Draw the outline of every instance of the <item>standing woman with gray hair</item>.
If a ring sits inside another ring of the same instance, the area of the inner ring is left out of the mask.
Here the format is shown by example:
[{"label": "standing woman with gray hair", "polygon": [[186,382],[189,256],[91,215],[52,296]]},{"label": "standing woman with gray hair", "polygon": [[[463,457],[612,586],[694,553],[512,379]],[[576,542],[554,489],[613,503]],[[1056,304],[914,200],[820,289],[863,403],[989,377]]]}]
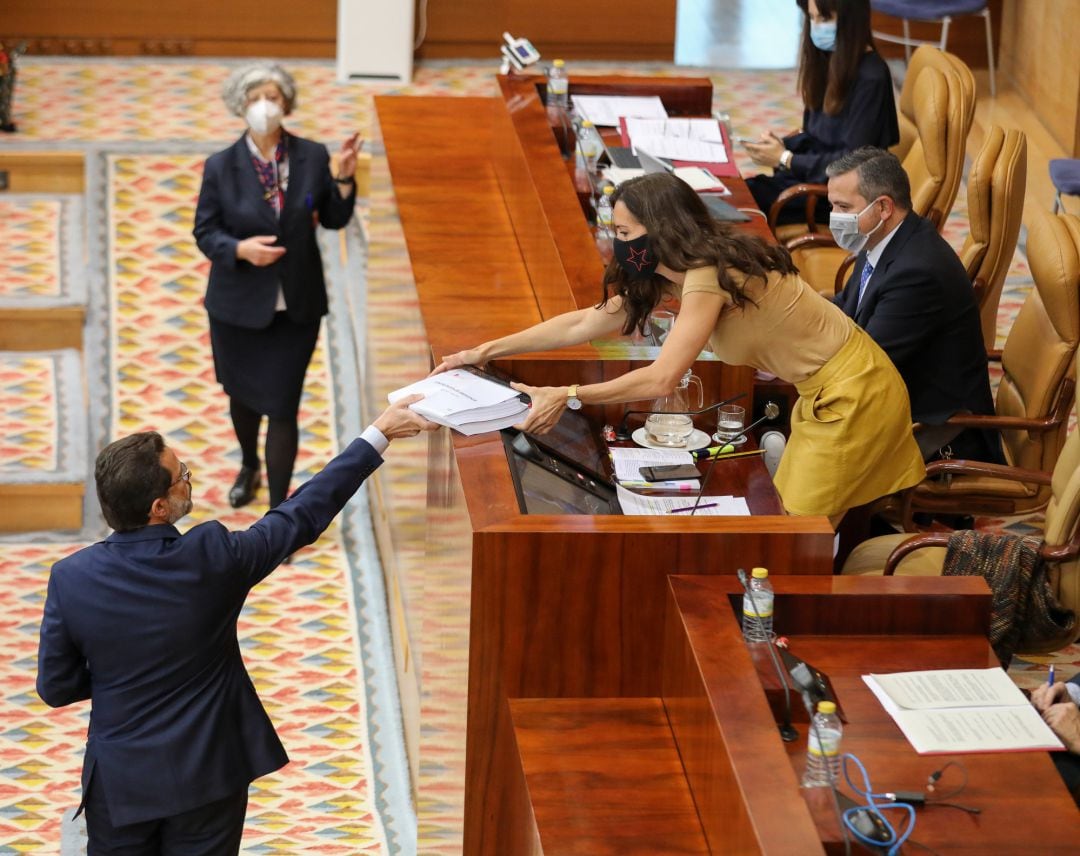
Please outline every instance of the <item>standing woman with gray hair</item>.
[{"label": "standing woman with gray hair", "polygon": [[339,230],[352,218],[355,201],[355,167],[361,143],[355,133],[341,144],[334,174],[326,146],[288,133],[281,122],[296,106],[296,81],[276,63],[254,63],[236,69],[224,84],[223,99],[231,112],[245,121],[248,129],[234,144],[207,159],[195,216],[194,237],[212,265],[205,299],[216,375],[229,398],[230,414],[242,455],[241,467],[227,496],[232,507],[241,507],[254,499],[260,480],[259,431],[263,415],[268,417],[265,456],[271,509],[286,499],[298,448],[299,433],[297,416],[307,367],[315,347],[322,318],[329,308],[316,236],[316,225]]}]

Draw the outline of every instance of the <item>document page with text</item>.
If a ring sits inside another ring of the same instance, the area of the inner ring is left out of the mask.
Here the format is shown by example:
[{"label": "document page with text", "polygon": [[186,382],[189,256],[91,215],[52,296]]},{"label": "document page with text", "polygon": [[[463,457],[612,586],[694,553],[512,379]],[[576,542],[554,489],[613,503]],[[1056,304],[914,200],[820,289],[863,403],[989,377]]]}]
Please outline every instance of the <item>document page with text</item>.
[{"label": "document page with text", "polygon": [[1062,744],[1004,671],[999,668],[982,669],[938,670],[863,676],[864,681],[889,713],[917,752],[924,754],[1049,750],[1064,748]]}]

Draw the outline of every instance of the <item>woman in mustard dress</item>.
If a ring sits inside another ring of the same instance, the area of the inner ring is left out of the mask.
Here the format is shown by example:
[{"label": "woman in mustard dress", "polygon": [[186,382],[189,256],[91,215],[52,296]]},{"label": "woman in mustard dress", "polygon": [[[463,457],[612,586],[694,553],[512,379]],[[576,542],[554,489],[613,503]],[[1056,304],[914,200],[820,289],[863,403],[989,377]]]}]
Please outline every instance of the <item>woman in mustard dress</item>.
[{"label": "woman in mustard dress", "polygon": [[627,181],[614,192],[614,259],[605,273],[603,298],[597,306],[566,313],[511,335],[448,356],[436,371],[468,364],[482,365],[494,358],[579,344],[618,331],[643,330],[649,314],[667,295],[681,299],[681,310],[654,363],[603,383],[559,387],[513,386],[531,396],[533,405],[522,429],[539,434],[551,430],[571,398],[586,404],[621,403],[668,395],[708,342],[718,359],[767,371],[795,385],[800,396],[792,412],[790,439],[774,481],[787,512],[828,516],[835,525],[846,510],[918,483],[926,472],[913,436],[909,401],[903,381],[883,351],[839,309],[803,282],[785,249],[715,221],[690,185],[667,173],[657,173]]}]

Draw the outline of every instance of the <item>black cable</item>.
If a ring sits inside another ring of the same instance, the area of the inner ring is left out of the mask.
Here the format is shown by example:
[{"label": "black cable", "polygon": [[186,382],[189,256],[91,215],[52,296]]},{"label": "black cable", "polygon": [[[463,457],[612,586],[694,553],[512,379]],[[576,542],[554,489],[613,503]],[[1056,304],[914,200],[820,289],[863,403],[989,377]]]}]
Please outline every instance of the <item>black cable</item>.
[{"label": "black cable", "polygon": [[942,856],[939,852],[928,846],[909,837],[904,844],[908,844],[913,845],[923,850],[927,851],[935,856]]}]

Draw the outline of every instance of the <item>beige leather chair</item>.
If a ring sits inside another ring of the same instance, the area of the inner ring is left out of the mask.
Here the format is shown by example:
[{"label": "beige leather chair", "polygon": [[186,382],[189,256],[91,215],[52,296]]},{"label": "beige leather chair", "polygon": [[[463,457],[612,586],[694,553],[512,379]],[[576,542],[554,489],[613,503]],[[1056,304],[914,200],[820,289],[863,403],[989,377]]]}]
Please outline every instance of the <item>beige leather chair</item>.
[{"label": "beige leather chair", "polygon": [[[1001,430],[1008,465],[1032,471],[1053,472],[1067,432],[1069,412],[1073,405],[1076,374],[1075,358],[1080,340],[1080,218],[1038,210],[1029,226],[1027,252],[1034,283],[1009,332],[1001,357],[1004,374],[998,388],[994,415],[954,415],[948,422],[963,427],[995,427]],[[1039,509],[1050,501],[1049,485],[998,478],[991,473],[960,470],[958,462],[942,461],[928,466],[928,478],[904,497],[914,511],[952,513],[1019,514]],[[950,474],[947,480],[932,479],[931,475]]]},{"label": "beige leather chair", "polygon": [[988,352],[996,347],[998,309],[1002,288],[1014,254],[1020,228],[1026,187],[1026,136],[1019,130],[1005,130],[992,125],[969,173],[967,188],[969,233],[959,254],[971,280],[979,307],[984,341]]},{"label": "beige leather chair", "polygon": [[[1080,612],[1080,432],[1074,431],[1068,438],[1051,473],[1039,473],[989,464],[973,465],[982,471],[991,472],[999,479],[1015,478],[1028,482],[1037,480],[1050,490],[1050,496],[1045,515],[1045,526],[1039,552],[1048,565],[1052,590],[1063,606]],[[931,576],[942,574],[949,533],[926,533],[913,537],[909,534],[886,535],[868,540],[855,548],[844,564],[843,574],[871,574]],[[1079,631],[1068,636],[1048,641],[1045,647],[1024,652],[1035,653],[1056,650],[1077,640]]]},{"label": "beige leather chair", "polygon": [[[966,143],[974,113],[974,83],[969,69],[958,59],[950,60],[937,56],[931,61],[924,58],[913,86],[913,114],[918,138],[901,161],[911,184],[912,210],[929,219],[940,229],[952,208],[961,182]],[[830,236],[819,234],[806,234],[785,242],[805,280],[819,292],[828,295],[840,289],[846,272],[841,267],[848,254],[836,247]],[[789,188],[771,209],[776,212],[786,199],[796,198],[798,188]],[[825,185],[812,185],[812,192],[827,194]],[[775,230],[780,239],[784,227]]]},{"label": "beige leather chair", "polygon": [[900,140],[891,150],[902,162],[919,137],[915,119],[915,81],[924,68],[933,67],[943,72],[952,72],[959,76],[956,82],[960,87],[961,95],[969,102],[973,110],[976,96],[974,78],[968,66],[960,59],[954,55],[934,47],[927,45],[918,48],[913,54],[908,64],[898,101],[898,120]]}]

